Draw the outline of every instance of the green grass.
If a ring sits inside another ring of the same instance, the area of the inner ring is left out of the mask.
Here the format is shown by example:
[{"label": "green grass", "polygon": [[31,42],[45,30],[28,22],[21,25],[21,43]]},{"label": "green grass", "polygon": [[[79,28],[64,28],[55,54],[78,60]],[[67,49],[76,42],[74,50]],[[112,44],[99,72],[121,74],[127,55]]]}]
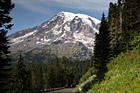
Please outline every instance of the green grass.
[{"label": "green grass", "polygon": [[86,75],[85,73],[80,80],[80,83],[78,84],[81,84],[87,80],[90,79],[88,78],[94,74],[94,68],[90,68],[88,71],[87,73],[86,71]]},{"label": "green grass", "polygon": [[[95,70],[94,69],[93,67],[89,69],[87,73],[86,71],[86,75],[85,73],[80,80],[79,84],[78,85],[75,89],[76,93],[79,93],[79,88],[81,84],[85,82],[85,81],[89,79],[89,77],[93,75]],[[84,90],[89,88],[90,87],[90,83],[88,83],[88,84],[84,86]]]},{"label": "green grass", "polygon": [[107,66],[107,67],[109,71],[105,74],[105,78],[102,82],[98,83],[96,83],[92,84],[91,89],[87,90],[91,93],[140,93],[140,51],[138,49],[134,49],[134,50],[128,53],[122,53],[116,58],[115,58],[111,61],[110,62]]},{"label": "green grass", "polygon": [[[84,86],[83,88],[83,90],[85,86],[89,93],[140,93],[140,37],[139,35],[135,37],[133,41],[130,42],[130,43],[132,47],[134,49],[127,53],[122,53],[115,58],[114,58],[107,64],[108,72],[106,73],[105,74],[104,80],[100,81],[102,82],[95,82],[97,81],[93,80],[89,87],[89,84]],[[94,68],[91,68],[80,80],[79,87],[80,85],[80,84],[84,82],[89,77],[94,73]]]}]

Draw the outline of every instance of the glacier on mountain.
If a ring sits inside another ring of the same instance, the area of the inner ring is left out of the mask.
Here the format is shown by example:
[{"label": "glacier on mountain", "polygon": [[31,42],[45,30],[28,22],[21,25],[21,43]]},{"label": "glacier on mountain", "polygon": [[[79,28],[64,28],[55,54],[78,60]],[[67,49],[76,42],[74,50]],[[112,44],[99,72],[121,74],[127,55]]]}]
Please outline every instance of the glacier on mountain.
[{"label": "glacier on mountain", "polygon": [[11,49],[21,50],[24,49],[29,49],[40,48],[46,45],[59,44],[63,45],[77,44],[81,43],[92,52],[93,52],[94,43],[95,39],[95,33],[96,33],[100,32],[98,31],[100,23],[100,20],[84,14],[76,14],[68,12],[60,12],[46,22],[33,28],[28,29],[17,32],[16,33],[9,36],[11,43]]}]

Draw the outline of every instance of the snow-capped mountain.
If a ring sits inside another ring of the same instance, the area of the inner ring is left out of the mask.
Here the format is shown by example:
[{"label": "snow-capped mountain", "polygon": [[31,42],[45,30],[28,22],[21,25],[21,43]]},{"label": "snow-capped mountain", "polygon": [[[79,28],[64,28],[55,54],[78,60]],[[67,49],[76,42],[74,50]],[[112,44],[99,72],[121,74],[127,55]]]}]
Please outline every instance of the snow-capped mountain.
[{"label": "snow-capped mountain", "polygon": [[72,55],[76,52],[77,53],[76,56],[81,56],[78,58],[84,59],[88,58],[89,54],[91,54],[93,50],[94,43],[95,37],[95,33],[98,33],[98,30],[100,22],[98,19],[94,18],[84,14],[76,14],[68,12],[60,12],[49,20],[50,21],[44,22],[44,23],[33,28],[26,29],[15,33],[9,36],[9,37],[11,44],[11,48],[12,52],[16,52],[21,51],[27,52],[32,50],[45,48],[46,49],[52,54],[61,54],[62,56],[67,55]]}]

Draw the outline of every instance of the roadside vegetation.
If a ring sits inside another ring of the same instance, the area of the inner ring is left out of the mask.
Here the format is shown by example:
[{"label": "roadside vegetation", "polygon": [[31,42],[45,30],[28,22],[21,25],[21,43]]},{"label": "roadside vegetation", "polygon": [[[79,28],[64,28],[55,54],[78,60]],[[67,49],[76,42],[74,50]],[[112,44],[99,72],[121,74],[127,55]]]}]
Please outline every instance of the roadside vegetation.
[{"label": "roadside vegetation", "polygon": [[[139,86],[140,88],[140,82],[139,84],[140,76],[140,68],[139,70],[140,64],[140,14],[140,1],[138,0],[133,0],[133,2],[130,1],[132,0],[118,0],[118,2],[116,3],[112,3],[112,1],[109,5],[109,10],[108,17],[105,17],[104,14],[103,14],[99,30],[99,34],[96,34],[96,37],[94,49],[94,54],[92,63],[93,65],[86,74],[82,77],[80,82],[83,82],[85,82],[87,78],[88,78],[94,73],[97,77],[93,78],[92,82],[88,83],[84,86],[82,91],[87,91],[91,93],[139,93],[140,91]],[[81,83],[78,84],[80,85],[77,87],[77,91],[81,84]],[[92,74],[90,73],[92,68],[93,69]]]}]

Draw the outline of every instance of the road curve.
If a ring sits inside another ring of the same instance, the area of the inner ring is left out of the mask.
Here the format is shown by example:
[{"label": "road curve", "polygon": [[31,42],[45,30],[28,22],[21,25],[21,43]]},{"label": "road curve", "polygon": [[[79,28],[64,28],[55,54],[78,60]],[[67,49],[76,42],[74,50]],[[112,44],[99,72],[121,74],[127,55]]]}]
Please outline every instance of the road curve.
[{"label": "road curve", "polygon": [[74,93],[74,88],[64,88],[64,89],[53,91],[47,92],[50,93]]}]

